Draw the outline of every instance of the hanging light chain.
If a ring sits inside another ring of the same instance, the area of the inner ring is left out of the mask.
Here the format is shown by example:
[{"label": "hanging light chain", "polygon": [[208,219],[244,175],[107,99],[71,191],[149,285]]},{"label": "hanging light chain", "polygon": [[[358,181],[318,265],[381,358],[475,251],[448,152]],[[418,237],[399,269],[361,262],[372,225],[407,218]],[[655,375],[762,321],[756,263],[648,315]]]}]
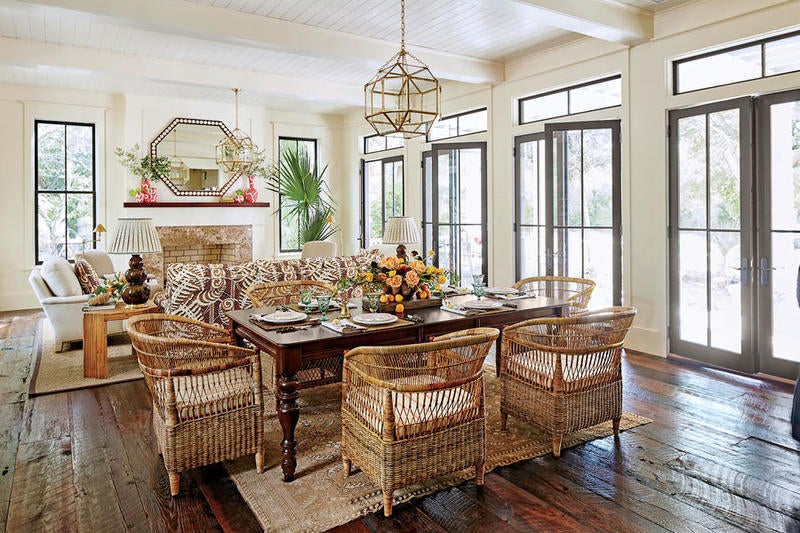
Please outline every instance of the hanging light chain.
[{"label": "hanging light chain", "polygon": [[234,87],[233,91],[235,95],[235,129],[238,130],[238,97],[239,89]]},{"label": "hanging light chain", "polygon": [[405,53],[405,0],[401,0],[401,55]]}]

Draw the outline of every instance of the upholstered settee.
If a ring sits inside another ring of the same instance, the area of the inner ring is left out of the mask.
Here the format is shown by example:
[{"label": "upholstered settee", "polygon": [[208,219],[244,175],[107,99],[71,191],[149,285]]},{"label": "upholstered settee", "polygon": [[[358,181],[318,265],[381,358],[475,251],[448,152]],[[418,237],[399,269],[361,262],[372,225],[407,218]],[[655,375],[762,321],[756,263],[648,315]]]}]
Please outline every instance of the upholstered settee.
[{"label": "upholstered settee", "polygon": [[244,292],[251,284],[306,279],[323,281],[334,284],[344,277],[351,277],[382,257],[378,249],[364,251],[353,256],[317,257],[313,258],[278,260],[259,260],[238,264],[203,264],[173,263],[167,265],[165,289],[154,297],[154,301],[164,313],[178,315],[226,327],[230,324],[224,312],[253,307]]}]

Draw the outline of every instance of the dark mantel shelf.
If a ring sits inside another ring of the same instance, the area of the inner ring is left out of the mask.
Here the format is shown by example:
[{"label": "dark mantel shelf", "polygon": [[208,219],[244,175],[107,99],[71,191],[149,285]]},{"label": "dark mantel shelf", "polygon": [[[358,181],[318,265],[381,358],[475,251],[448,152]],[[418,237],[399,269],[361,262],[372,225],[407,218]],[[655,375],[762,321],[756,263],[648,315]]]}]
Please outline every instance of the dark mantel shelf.
[{"label": "dark mantel shelf", "polygon": [[126,202],[122,205],[126,208],[184,208],[207,207],[231,207],[235,208],[246,207],[271,207],[269,202],[240,203],[230,202],[162,202],[148,203]]}]

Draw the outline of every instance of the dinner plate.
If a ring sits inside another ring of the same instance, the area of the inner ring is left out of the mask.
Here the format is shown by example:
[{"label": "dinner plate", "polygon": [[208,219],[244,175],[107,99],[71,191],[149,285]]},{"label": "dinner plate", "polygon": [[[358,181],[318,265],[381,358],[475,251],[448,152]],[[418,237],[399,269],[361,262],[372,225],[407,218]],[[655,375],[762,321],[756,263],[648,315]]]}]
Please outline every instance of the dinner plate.
[{"label": "dinner plate", "polygon": [[278,311],[268,314],[261,315],[261,320],[266,322],[278,324],[295,322],[306,319],[309,316],[305,313],[290,310],[288,311]]},{"label": "dinner plate", "polygon": [[353,317],[351,321],[364,325],[379,325],[392,323],[398,320],[398,316],[388,313],[365,313]]},{"label": "dinner plate", "polygon": [[511,295],[518,294],[519,290],[514,288],[508,287],[489,287],[485,289],[485,294],[504,295]]},{"label": "dinner plate", "polygon": [[476,300],[472,301],[466,302],[462,304],[464,308],[482,310],[496,309],[502,307],[503,305],[502,303],[494,300]]}]

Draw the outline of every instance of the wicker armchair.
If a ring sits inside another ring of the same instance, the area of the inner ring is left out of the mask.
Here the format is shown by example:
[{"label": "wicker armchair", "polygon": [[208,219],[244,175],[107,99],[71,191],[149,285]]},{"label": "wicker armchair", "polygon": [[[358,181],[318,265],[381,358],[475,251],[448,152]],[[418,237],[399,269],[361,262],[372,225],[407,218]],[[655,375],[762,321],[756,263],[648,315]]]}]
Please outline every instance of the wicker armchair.
[{"label": "wicker armchair", "polygon": [[169,478],[171,495],[179,493],[180,472],[193,468],[254,453],[257,472],[264,472],[263,395],[260,358],[257,351],[226,344],[227,330],[187,318],[160,314],[146,314],[129,319],[127,329],[153,401],[153,424],[158,444]]},{"label": "wicker armchair", "polygon": [[618,432],[622,408],[621,354],[623,342],[636,313],[634,307],[611,307],[572,317],[534,319],[510,326],[503,330],[501,367],[500,371],[502,384],[500,409],[502,429],[506,429],[509,414],[551,432],[554,456],[559,457],[563,435],[612,419],[615,436]]},{"label": "wicker armchair", "polygon": [[[262,307],[286,305],[298,302],[300,290],[308,288],[313,289],[315,295],[331,295],[336,291],[335,287],[325,282],[310,280],[299,280],[271,283],[261,283],[250,286],[245,292],[255,308]],[[342,363],[342,353],[338,351],[333,354],[326,355],[313,359],[304,360],[301,368],[297,375],[300,389],[334,383],[341,381]],[[264,383],[275,391],[278,377],[274,367],[274,359],[266,359],[263,370]]]},{"label": "wicker armchair", "polygon": [[299,294],[302,289],[313,289],[315,295],[332,295],[336,291],[335,287],[325,282],[310,280],[296,280],[271,283],[261,283],[252,285],[244,292],[250,300],[255,308],[261,307],[287,305],[299,302]]},{"label": "wicker armchair", "polygon": [[482,363],[500,332],[492,328],[477,328],[457,332],[435,338],[432,342],[412,345],[356,348],[345,355],[342,394],[342,457],[346,476],[350,474],[351,462],[355,462],[367,476],[378,483],[383,493],[384,515],[391,516],[393,490],[439,476],[474,467],[478,484],[483,484],[483,471],[485,459],[485,414]]},{"label": "wicker armchair", "polygon": [[570,314],[577,314],[586,311],[595,285],[594,281],[582,278],[552,276],[536,276],[522,279],[512,286],[522,292],[529,291],[536,291],[539,295],[566,301],[570,303]]}]

